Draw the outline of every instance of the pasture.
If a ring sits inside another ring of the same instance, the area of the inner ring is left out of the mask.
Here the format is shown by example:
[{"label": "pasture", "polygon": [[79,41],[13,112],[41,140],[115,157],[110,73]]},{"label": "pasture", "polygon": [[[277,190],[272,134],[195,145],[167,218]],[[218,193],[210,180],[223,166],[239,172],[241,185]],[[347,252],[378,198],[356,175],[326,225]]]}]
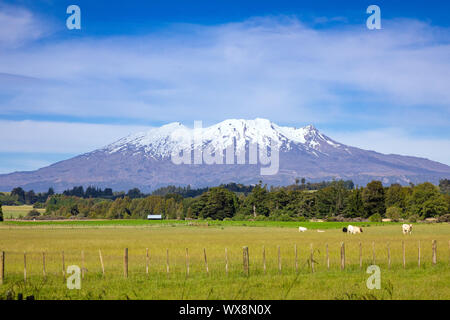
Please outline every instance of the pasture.
[{"label": "pasture", "polygon": [[[6,296],[8,291],[34,295],[38,299],[450,299],[450,224],[415,224],[412,235],[402,235],[400,224],[378,224],[362,223],[364,230],[363,234],[349,235],[341,232],[342,223],[210,221],[206,222],[164,221],[128,221],[5,222],[0,225],[0,251],[5,251],[5,282],[0,287],[0,298]],[[68,290],[63,276],[63,262],[65,269],[70,265],[77,265],[84,270],[81,290]],[[381,268],[382,289],[368,290],[366,268],[373,263]],[[243,246],[249,247],[249,276],[245,274],[243,267]],[[124,276],[124,248],[128,248],[128,278]],[[432,240],[436,240],[437,246],[436,264],[432,264]],[[341,269],[341,242],[345,246],[345,269]],[[309,231],[298,233],[298,225],[307,227]],[[43,253],[45,253],[45,280],[43,273]],[[419,240],[421,260],[418,267],[418,250]],[[362,268],[360,264],[360,247],[362,251]],[[24,281],[24,264],[26,264],[26,281]],[[103,276],[100,251],[105,272]],[[403,264],[403,243],[405,255],[405,264]],[[388,262],[388,244],[390,257],[390,266]],[[318,227],[325,232],[317,233]]]},{"label": "pasture", "polygon": [[[16,219],[20,217],[25,217],[32,209],[33,211],[33,206],[29,205],[13,206],[9,206],[3,205],[2,207],[4,218],[5,219]],[[45,212],[45,209],[36,209],[37,211],[41,213],[41,214]]]}]

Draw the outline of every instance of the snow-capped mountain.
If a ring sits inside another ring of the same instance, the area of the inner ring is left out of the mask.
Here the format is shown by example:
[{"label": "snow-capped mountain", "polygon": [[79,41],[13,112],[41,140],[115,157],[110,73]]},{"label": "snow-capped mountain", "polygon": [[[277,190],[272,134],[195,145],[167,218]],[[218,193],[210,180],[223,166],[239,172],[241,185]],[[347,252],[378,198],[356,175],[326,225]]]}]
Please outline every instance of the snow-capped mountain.
[{"label": "snow-capped mountain", "polygon": [[[295,179],[304,177],[309,181],[317,181],[335,179],[351,179],[357,184],[365,184],[374,179],[380,180],[386,184],[430,181],[436,183],[442,178],[450,178],[450,166],[422,158],[396,155],[386,155],[345,145],[328,137],[311,125],[299,128],[279,126],[265,119],[246,120],[230,119],[212,126],[203,128],[197,125],[190,129],[180,123],[172,123],[141,133],[133,134],[102,148],[52,165],[32,172],[17,172],[0,176],[0,191],[8,191],[17,186],[38,191],[44,191],[50,186],[59,191],[78,185],[87,186],[110,187],[117,190],[126,190],[137,187],[144,191],[149,191],[161,186],[172,185],[190,185],[194,187],[212,186],[232,182],[251,184],[261,180],[270,185],[284,185],[294,183]],[[263,176],[260,169],[266,165],[251,161],[251,144],[259,146],[260,150],[271,150],[275,143],[279,151],[279,161],[276,174]],[[228,156],[229,149],[237,151],[226,164],[195,162],[176,164],[172,161],[173,155],[182,152],[192,152],[188,158],[195,159],[195,150],[206,150],[212,154]],[[245,157],[238,160],[238,150],[244,151]]]},{"label": "snow-capped mountain", "polygon": [[[168,159],[175,150],[203,148],[208,144],[214,150],[224,150],[231,146],[235,146],[238,149],[246,147],[248,143],[253,143],[263,148],[270,148],[270,142],[275,141],[282,151],[289,151],[295,146],[299,147],[309,153],[316,155],[326,151],[328,147],[339,148],[345,150],[344,146],[322,134],[312,125],[301,128],[283,127],[275,124],[266,119],[245,120],[239,119],[230,119],[206,128],[191,129],[179,123],[172,123],[149,131],[131,135],[109,145],[102,150],[110,154],[131,151],[144,154],[155,159]],[[194,139],[196,133],[201,139]]]}]

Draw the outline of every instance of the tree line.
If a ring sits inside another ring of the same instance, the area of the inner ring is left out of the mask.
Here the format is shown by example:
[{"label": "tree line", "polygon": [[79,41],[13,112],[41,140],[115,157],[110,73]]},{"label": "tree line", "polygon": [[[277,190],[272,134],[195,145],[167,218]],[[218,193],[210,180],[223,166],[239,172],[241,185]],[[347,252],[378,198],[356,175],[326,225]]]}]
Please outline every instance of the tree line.
[{"label": "tree line", "polygon": [[[64,190],[61,194],[67,196],[73,196],[86,199],[91,198],[97,198],[114,200],[118,198],[128,197],[132,199],[140,198],[144,198],[151,195],[155,195],[164,196],[168,194],[176,194],[180,195],[184,198],[193,198],[199,196],[208,191],[211,187],[197,188],[193,188],[189,185],[185,187],[179,187],[171,185],[159,188],[148,194],[143,193],[136,187],[127,191],[129,192],[119,191],[114,192],[111,188],[102,189],[94,186],[88,186],[85,190],[83,186],[76,186],[71,189]],[[47,192],[36,193],[32,190],[26,191],[20,187],[16,187],[8,194],[0,192],[0,202],[6,205],[27,205],[44,204],[49,197],[56,194],[53,188],[49,188]],[[309,182],[305,182],[305,178],[300,179],[296,179],[296,184],[287,188],[302,190],[319,190],[328,186],[333,182],[325,181],[315,183]],[[233,183],[229,183],[218,186],[233,192],[248,194],[253,190],[254,185],[247,186],[242,184]],[[354,185],[352,181],[348,180],[343,182],[347,189],[353,189]]]},{"label": "tree line", "polygon": [[[382,218],[415,220],[450,215],[450,203],[449,180],[443,179],[438,187],[430,183],[406,186],[395,184],[385,188],[380,181],[372,181],[364,187],[355,187],[347,181],[335,181],[327,182],[324,187],[317,190],[309,190],[305,183],[282,187],[269,187],[261,183],[248,187],[231,184],[206,189],[199,195],[192,197],[185,197],[187,188],[174,189],[167,187],[168,193],[144,195],[137,188],[119,196],[115,194],[111,197],[108,190],[108,197],[112,198],[87,197],[78,189],[79,194],[49,194],[44,205],[46,210],[45,215],[50,216],[85,218],[129,219],[144,219],[151,214],[161,214],[164,219],[194,219],[277,220],[303,220],[313,218],[325,218],[331,221],[340,221],[344,219],[370,219],[379,222]],[[157,193],[162,193],[161,188]]]}]

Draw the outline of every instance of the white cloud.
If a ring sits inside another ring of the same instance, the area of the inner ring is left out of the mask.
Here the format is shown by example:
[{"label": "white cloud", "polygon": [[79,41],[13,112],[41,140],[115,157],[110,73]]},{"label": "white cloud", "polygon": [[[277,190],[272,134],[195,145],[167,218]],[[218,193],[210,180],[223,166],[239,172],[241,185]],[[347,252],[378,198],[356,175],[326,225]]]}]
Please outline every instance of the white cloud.
[{"label": "white cloud", "polygon": [[49,32],[49,22],[40,17],[36,16],[33,12],[20,7],[7,5],[0,2],[0,49],[13,48],[19,47],[31,41],[39,39]]},{"label": "white cloud", "polygon": [[352,146],[375,151],[387,154],[397,154],[421,157],[440,162],[445,164],[450,165],[450,139],[446,138],[437,138],[423,137],[410,134],[403,130],[396,128],[383,128],[385,129],[354,131],[350,132],[336,131],[329,130],[325,133],[334,139],[342,143]]},{"label": "white cloud", "polygon": [[[238,118],[264,117],[281,122],[295,119],[299,122],[329,123],[352,120],[370,111],[372,122],[382,122],[388,106],[393,116],[402,119],[405,107],[416,111],[417,116],[412,119],[416,125],[425,125],[422,120],[427,111],[423,106],[434,110],[432,121],[450,113],[450,92],[447,87],[450,82],[449,30],[436,28],[416,21],[384,21],[383,30],[374,32],[358,27],[314,30],[294,18],[279,17],[275,18],[257,18],[239,23],[231,23],[218,26],[174,26],[167,30],[145,36],[109,37],[60,41],[13,52],[0,52],[0,72],[38,79],[35,83],[25,86],[11,86],[0,91],[10,97],[0,102],[1,113],[55,114],[92,117],[107,114],[113,117],[134,119],[141,118],[163,121],[190,121],[197,119],[216,121],[231,117]],[[354,111],[348,104],[360,103],[359,111]]]}]

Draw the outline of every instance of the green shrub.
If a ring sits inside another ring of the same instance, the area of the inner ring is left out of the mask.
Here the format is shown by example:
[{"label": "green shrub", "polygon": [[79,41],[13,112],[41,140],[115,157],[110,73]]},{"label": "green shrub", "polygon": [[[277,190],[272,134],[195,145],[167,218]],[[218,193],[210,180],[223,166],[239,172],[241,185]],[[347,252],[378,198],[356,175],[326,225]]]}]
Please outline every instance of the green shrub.
[{"label": "green shrub", "polygon": [[412,223],[414,223],[418,221],[420,217],[416,214],[412,214],[414,215],[409,216],[408,221]]},{"label": "green shrub", "polygon": [[387,208],[386,213],[386,217],[390,219],[394,222],[398,222],[400,219],[402,214],[402,210],[398,207],[394,206]]},{"label": "green shrub", "polygon": [[382,216],[378,213],[376,213],[374,214],[369,217],[369,221],[372,222],[382,222]]},{"label": "green shrub", "polygon": [[287,214],[282,214],[281,216],[280,214],[279,221],[294,221],[294,219],[290,216]]},{"label": "green shrub", "polygon": [[27,215],[29,217],[35,217],[40,216],[40,212],[34,209],[33,209],[29,211]]},{"label": "green shrub", "polygon": [[242,221],[246,220],[246,216],[244,214],[240,213],[236,214],[232,219],[235,221]]}]

